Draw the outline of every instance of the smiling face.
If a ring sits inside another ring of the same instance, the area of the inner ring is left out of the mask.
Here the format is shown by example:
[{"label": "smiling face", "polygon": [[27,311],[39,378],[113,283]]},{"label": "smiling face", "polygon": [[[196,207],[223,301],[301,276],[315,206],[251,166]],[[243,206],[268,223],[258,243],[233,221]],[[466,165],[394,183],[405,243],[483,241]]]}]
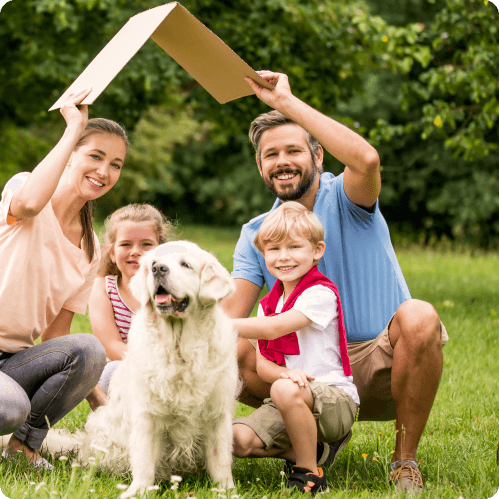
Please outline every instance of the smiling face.
[{"label": "smiling face", "polygon": [[110,254],[111,259],[116,265],[121,272],[124,285],[127,285],[129,281],[135,274],[139,268],[139,259],[145,252],[156,247],[159,243],[152,223],[148,222],[135,222],[126,220],[119,223],[116,232],[116,239],[114,244],[111,249]]},{"label": "smiling face", "polygon": [[286,297],[288,297],[300,280],[314,265],[324,254],[325,244],[323,241],[319,241],[315,247],[308,239],[301,236],[296,235],[294,236],[289,236],[280,242],[270,242],[265,244],[263,250],[266,266],[271,274],[283,283]]},{"label": "smiling face", "polygon": [[322,166],[322,148],[319,149],[313,157],[308,145],[306,133],[303,128],[295,124],[285,124],[265,131],[262,135],[260,141],[261,156],[257,160],[260,173],[268,189],[283,201],[292,201],[299,200],[313,189],[318,189],[320,180],[318,166]]},{"label": "smiling face", "polygon": [[125,160],[126,152],[126,146],[123,140],[116,135],[107,133],[94,133],[88,137],[87,141],[75,150],[71,155],[69,171],[72,185],[76,188],[79,196],[86,200],[93,200],[99,198],[111,189],[115,184],[119,178],[121,170]]}]

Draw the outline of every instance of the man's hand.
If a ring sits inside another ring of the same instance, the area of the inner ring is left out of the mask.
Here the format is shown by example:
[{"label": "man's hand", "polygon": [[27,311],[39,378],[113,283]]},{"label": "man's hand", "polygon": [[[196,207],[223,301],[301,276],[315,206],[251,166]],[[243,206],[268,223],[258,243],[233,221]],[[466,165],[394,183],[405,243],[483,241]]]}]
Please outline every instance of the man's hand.
[{"label": "man's hand", "polygon": [[296,383],[301,387],[308,387],[308,382],[306,381],[311,381],[316,380],[314,376],[307,372],[299,369],[290,369],[285,372],[281,373],[280,378],[289,379]]},{"label": "man's hand", "polygon": [[248,83],[259,99],[271,107],[279,110],[283,102],[293,95],[289,84],[287,75],[282,73],[277,73],[265,70],[256,72],[260,76],[274,87],[272,90],[263,87],[251,79],[247,77],[245,79]]}]

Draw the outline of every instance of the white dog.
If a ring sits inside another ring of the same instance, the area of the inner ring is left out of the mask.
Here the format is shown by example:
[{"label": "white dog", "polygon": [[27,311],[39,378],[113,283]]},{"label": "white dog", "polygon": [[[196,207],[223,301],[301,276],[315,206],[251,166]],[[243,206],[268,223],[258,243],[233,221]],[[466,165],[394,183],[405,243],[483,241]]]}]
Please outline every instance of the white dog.
[{"label": "white dog", "polygon": [[98,463],[118,473],[132,472],[133,482],[120,498],[129,498],[153,485],[155,477],[168,478],[172,472],[187,472],[205,466],[212,481],[225,488],[233,488],[232,469],[232,429],[231,422],[238,383],[236,352],[236,333],[230,320],[219,307],[220,300],[232,292],[234,285],[230,275],[214,257],[191,242],[177,241],[164,244],[142,256],[140,268],[129,284],[132,292],[142,305],[133,319],[129,335],[128,352],[113,376],[110,385],[108,403],[90,415],[86,424],[81,455],[84,462],[98,451],[103,451]]}]

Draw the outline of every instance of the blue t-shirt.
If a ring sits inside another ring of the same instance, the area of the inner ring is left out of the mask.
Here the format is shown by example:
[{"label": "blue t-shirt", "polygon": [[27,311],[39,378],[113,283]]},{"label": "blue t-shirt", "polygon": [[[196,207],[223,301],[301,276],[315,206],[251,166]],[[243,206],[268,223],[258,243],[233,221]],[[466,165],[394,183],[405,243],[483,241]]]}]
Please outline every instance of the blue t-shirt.
[{"label": "blue t-shirt", "polygon": [[[371,213],[351,202],[346,195],[343,186],[343,173],[336,177],[328,172],[321,175],[320,187],[317,193],[313,210],[325,229],[326,251],[317,269],[334,282],[338,288],[344,313],[348,342],[365,341],[373,339],[379,335],[400,305],[411,297],[391,243],[388,227],[376,203],[375,210]],[[263,288],[264,281],[270,291],[276,278],[267,270],[263,256],[256,248],[253,241],[260,226],[267,215],[267,212],[253,219],[243,226],[234,254],[232,278],[246,279]],[[280,201],[276,200],[272,210],[279,206]]]}]

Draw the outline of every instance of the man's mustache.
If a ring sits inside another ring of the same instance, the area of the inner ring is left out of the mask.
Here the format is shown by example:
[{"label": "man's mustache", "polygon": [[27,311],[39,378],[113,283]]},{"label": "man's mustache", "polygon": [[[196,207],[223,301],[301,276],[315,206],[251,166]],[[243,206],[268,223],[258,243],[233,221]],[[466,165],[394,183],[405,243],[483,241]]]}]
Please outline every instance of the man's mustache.
[{"label": "man's mustache", "polygon": [[285,174],[289,174],[300,173],[300,170],[298,169],[286,168],[278,170],[277,171],[270,174],[270,178],[273,178],[279,175]]}]

